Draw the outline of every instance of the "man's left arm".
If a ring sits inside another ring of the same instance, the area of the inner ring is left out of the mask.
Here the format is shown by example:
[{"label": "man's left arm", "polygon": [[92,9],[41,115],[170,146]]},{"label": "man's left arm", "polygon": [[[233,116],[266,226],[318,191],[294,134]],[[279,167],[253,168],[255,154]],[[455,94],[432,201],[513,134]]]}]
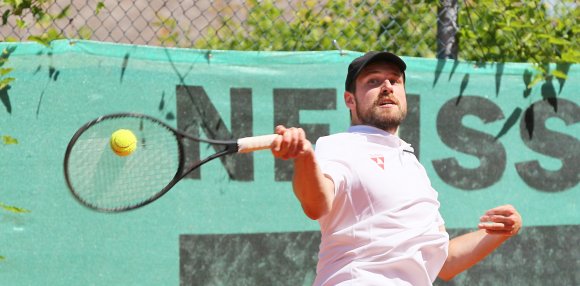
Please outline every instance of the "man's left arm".
[{"label": "man's left arm", "polygon": [[[520,215],[514,207],[510,205],[504,205],[489,210],[481,217],[478,226],[479,230],[465,234],[450,240],[448,256],[438,277],[444,280],[449,280],[458,274],[471,267],[483,259],[497,248],[508,239],[518,233],[522,225],[522,220]],[[441,230],[444,231],[444,225]]]}]

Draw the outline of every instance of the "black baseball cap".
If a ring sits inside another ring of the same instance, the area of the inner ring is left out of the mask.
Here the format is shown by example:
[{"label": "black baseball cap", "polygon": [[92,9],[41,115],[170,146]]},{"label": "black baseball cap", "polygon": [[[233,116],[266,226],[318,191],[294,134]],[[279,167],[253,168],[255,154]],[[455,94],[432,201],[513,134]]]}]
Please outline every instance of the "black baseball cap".
[{"label": "black baseball cap", "polygon": [[369,64],[378,61],[384,61],[395,64],[400,70],[403,74],[403,78],[405,76],[406,63],[399,57],[393,53],[387,52],[371,51],[353,60],[348,67],[348,71],[345,83],[345,90],[352,92],[354,88],[354,84],[358,76],[363,69]]}]

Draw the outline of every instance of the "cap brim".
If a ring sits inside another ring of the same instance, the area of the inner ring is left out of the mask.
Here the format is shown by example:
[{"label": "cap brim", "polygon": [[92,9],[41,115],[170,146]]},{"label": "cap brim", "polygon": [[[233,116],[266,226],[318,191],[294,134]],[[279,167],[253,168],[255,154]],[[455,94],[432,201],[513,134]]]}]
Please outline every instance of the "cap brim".
[{"label": "cap brim", "polygon": [[389,52],[380,52],[375,54],[366,60],[359,68],[355,76],[355,77],[367,66],[371,63],[383,60],[384,61],[389,62],[395,64],[403,73],[406,69],[406,64],[401,58],[394,54]]}]

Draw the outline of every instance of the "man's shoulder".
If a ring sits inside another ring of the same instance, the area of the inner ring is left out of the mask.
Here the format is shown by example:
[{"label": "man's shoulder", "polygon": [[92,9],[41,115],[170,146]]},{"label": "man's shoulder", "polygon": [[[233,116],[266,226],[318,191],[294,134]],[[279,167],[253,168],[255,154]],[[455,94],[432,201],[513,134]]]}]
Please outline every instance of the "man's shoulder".
[{"label": "man's shoulder", "polygon": [[316,141],[315,148],[317,156],[325,158],[345,157],[343,156],[351,154],[357,149],[354,147],[360,144],[356,142],[361,139],[356,134],[350,133],[338,133],[330,135],[321,137]]},{"label": "man's shoulder", "polygon": [[354,137],[352,133],[342,132],[344,133],[337,133],[325,136],[319,137],[316,143],[317,146],[321,145],[332,144],[332,145],[339,144],[344,144],[349,142],[354,139],[355,135]]}]

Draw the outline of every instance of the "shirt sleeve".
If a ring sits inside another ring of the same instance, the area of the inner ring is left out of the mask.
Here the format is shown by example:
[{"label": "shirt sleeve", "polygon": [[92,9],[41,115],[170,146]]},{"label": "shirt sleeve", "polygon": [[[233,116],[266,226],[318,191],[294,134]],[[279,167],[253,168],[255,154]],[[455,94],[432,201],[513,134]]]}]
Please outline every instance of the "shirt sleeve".
[{"label": "shirt sleeve", "polygon": [[350,172],[345,160],[339,159],[338,153],[340,148],[336,145],[329,142],[323,138],[320,138],[316,144],[315,152],[317,160],[322,172],[333,181],[335,194],[345,190],[349,184]]}]

